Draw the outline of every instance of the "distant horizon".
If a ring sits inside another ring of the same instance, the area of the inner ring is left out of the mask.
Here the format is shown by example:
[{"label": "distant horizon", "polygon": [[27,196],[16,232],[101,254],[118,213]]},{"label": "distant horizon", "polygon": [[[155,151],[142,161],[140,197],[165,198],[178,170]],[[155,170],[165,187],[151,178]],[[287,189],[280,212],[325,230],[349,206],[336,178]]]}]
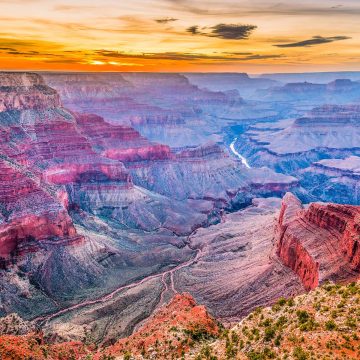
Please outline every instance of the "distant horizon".
[{"label": "distant horizon", "polygon": [[275,75],[287,74],[289,75],[294,74],[320,74],[353,73],[360,73],[360,70],[350,70],[328,71],[301,71],[268,72],[264,72],[254,73],[243,71],[122,71],[88,70],[44,70],[22,69],[0,69],[0,72],[9,72],[7,73],[16,72],[51,73],[143,73],[174,74],[235,74],[258,75]]}]

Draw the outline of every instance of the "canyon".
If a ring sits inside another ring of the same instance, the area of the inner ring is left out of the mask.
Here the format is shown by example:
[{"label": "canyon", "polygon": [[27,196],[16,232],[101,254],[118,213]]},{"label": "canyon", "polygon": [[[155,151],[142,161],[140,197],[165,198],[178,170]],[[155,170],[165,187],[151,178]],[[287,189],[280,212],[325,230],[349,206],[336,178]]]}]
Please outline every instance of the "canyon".
[{"label": "canyon", "polygon": [[[200,326],[210,338],[220,335],[218,320],[229,327],[260,306],[270,306],[280,298],[301,294],[329,281],[345,283],[360,279],[360,218],[358,185],[360,149],[360,107],[355,103],[344,103],[344,90],[355,94],[350,100],[357,99],[357,81],[336,81],[316,87],[321,96],[309,98],[309,84],[295,85],[263,78],[252,78],[244,74],[199,74],[0,72],[0,316],[4,319],[13,312],[28,335],[12,332],[5,336],[29,336],[41,328],[41,342],[79,349],[78,358],[90,351],[84,344],[109,348],[109,354],[129,352],[140,354],[143,347],[154,347],[154,340],[164,342],[171,332],[168,327],[180,327],[182,333],[191,333]],[[174,337],[174,354],[190,351],[188,340]],[[149,332],[157,333],[150,342],[140,340]],[[165,348],[160,348],[156,356],[165,356]],[[176,314],[173,320],[167,321],[168,312]]]}]

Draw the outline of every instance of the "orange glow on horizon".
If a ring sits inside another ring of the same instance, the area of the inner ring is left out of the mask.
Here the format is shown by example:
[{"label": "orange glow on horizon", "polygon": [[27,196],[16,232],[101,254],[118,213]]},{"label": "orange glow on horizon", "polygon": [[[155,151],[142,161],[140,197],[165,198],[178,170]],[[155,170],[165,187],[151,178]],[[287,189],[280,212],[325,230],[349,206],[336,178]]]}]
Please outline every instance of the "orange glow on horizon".
[{"label": "orange glow on horizon", "polygon": [[221,4],[213,0],[135,0],[120,3],[114,0],[104,0],[101,5],[90,0],[55,0],[51,1],[39,0],[7,0],[0,2],[1,15],[0,30],[0,70],[95,71],[214,72],[247,72],[252,73],[275,72],[360,70],[359,24],[360,4],[352,0],[344,0],[340,7],[334,0],[320,0],[316,2],[305,0],[299,4],[286,0],[281,3],[271,0],[257,0],[251,1],[224,0]]}]

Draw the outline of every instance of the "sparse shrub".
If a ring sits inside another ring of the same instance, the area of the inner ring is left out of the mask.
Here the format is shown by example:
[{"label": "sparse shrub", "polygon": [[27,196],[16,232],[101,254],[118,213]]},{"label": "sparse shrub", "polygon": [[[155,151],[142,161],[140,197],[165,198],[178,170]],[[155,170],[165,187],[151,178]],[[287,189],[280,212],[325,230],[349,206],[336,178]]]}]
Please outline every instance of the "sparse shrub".
[{"label": "sparse shrub", "polygon": [[276,331],[273,327],[266,327],[265,330],[264,339],[265,341],[269,341],[273,339],[275,337]]},{"label": "sparse shrub", "polygon": [[275,346],[280,346],[282,337],[280,336],[282,335],[279,335],[275,338],[274,342]]},{"label": "sparse shrub", "polygon": [[197,326],[192,329],[185,329],[184,331],[193,341],[197,341],[206,340],[212,338],[212,336],[208,331],[207,329],[199,326]]},{"label": "sparse shrub", "polygon": [[282,307],[283,306],[287,303],[287,300],[286,299],[282,297],[283,298],[280,298],[277,302],[278,305]]},{"label": "sparse shrub", "polygon": [[296,304],[295,303],[293,298],[289,298],[287,301],[287,305],[291,307],[292,307]]},{"label": "sparse shrub", "polygon": [[310,316],[308,312],[304,310],[298,310],[296,313],[298,317],[299,323],[302,324],[308,321],[308,320]]},{"label": "sparse shrub", "polygon": [[298,346],[298,347],[295,348],[293,352],[293,355],[296,360],[306,360],[308,359],[308,355],[307,354],[302,348]]},{"label": "sparse shrub", "polygon": [[356,319],[352,317],[348,317],[346,320],[345,325],[351,328],[352,329],[356,329],[357,325]]},{"label": "sparse shrub", "polygon": [[325,329],[329,331],[335,330],[336,328],[336,323],[332,320],[328,320],[330,321],[326,321],[325,324]]},{"label": "sparse shrub", "polygon": [[212,354],[212,350],[211,350],[210,346],[207,345],[202,348],[198,358],[196,359],[202,360],[204,357],[207,360],[217,360],[217,358],[216,356]]}]

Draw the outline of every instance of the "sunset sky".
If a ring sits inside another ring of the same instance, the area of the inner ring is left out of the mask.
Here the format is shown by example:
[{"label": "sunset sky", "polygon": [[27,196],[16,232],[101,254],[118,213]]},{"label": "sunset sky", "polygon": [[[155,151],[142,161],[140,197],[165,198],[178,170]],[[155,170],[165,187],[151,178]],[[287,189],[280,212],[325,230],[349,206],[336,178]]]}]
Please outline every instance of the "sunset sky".
[{"label": "sunset sky", "polygon": [[265,0],[119,0],[0,0],[0,68],[4,70],[23,70],[140,71],[190,71],[247,72],[251,73],[317,71],[360,70],[360,0],[285,0],[281,1]]}]

